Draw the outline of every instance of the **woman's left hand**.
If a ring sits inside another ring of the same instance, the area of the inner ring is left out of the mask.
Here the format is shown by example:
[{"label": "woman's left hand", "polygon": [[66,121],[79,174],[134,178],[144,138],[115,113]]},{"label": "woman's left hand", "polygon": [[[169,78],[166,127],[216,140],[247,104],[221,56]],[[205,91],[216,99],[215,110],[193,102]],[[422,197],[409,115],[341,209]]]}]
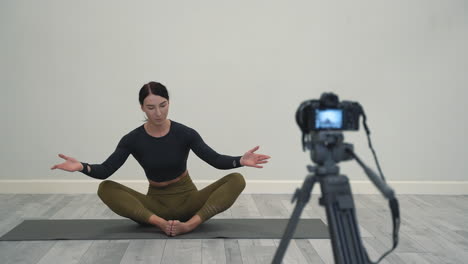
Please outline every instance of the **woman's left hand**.
[{"label": "woman's left hand", "polygon": [[246,166],[248,166],[258,168],[263,168],[263,166],[259,166],[258,164],[260,164],[267,163],[267,161],[270,157],[271,156],[260,154],[253,153],[259,149],[259,146],[256,146],[256,147],[250,150],[244,154],[240,160],[241,165]]}]

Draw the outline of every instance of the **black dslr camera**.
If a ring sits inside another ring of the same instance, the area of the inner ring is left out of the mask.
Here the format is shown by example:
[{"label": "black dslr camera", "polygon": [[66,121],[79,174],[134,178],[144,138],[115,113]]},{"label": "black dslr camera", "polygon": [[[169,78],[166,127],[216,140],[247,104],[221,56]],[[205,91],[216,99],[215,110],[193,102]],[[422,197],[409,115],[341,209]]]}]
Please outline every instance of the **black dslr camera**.
[{"label": "black dslr camera", "polygon": [[359,116],[364,112],[360,104],[356,102],[346,101],[339,102],[338,96],[333,93],[323,93],[319,100],[309,100],[302,103],[299,107],[296,113],[296,119],[297,123],[304,134],[314,131],[331,130],[352,130],[356,131],[359,130]]}]

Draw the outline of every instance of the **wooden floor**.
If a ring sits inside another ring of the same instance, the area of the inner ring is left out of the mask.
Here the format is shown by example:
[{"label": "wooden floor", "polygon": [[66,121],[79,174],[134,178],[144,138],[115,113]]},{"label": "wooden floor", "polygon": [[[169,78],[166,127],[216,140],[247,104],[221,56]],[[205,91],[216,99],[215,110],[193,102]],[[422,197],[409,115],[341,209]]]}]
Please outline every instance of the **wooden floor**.
[{"label": "wooden floor", "polygon": [[[150,240],[42,241],[0,242],[0,263],[38,263],[42,264],[49,263],[71,264],[76,263],[152,263],[270,263],[280,240],[262,239],[250,240],[214,239],[192,240],[178,239],[158,240]],[[468,263],[468,196],[399,195],[402,219],[399,248],[380,263],[431,263],[435,264],[448,263]],[[58,219],[121,218],[107,208],[95,194],[0,194],[0,235],[4,234],[25,219]],[[354,195],[362,239],[369,254],[374,260],[391,246],[391,217],[387,202],[379,195]],[[291,195],[242,194],[230,209],[215,217],[218,218],[289,218],[293,208],[290,202]],[[284,259],[284,263],[334,263],[329,240],[312,239],[310,240],[292,240]],[[318,196],[314,196],[302,214],[302,218],[321,218],[326,223],[325,210],[318,205]]]}]

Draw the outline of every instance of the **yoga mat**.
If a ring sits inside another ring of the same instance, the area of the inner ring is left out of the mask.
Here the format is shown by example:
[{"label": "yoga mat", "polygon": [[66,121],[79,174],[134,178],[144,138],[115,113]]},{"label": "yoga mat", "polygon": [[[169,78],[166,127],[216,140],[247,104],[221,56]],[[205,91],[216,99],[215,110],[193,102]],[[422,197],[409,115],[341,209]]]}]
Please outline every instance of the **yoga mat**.
[{"label": "yoga mat", "polygon": [[[0,241],[48,240],[103,240],[126,239],[210,239],[219,238],[242,239],[280,239],[282,236],[289,219],[211,219],[202,224],[191,232],[174,237],[169,237],[158,228],[153,226],[142,226],[129,219],[71,219],[73,220],[51,219],[47,220],[25,220],[0,238]],[[329,238],[328,229],[321,219],[300,219],[293,238],[298,239],[318,239]]]}]

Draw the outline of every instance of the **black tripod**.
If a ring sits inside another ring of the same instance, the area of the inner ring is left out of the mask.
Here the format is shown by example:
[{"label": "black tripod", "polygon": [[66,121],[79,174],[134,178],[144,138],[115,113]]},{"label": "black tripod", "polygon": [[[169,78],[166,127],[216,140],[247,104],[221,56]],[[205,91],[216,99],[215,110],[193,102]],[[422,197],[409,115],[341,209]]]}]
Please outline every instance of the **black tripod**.
[{"label": "black tripod", "polygon": [[342,132],[321,132],[311,135],[310,145],[307,146],[311,151],[312,160],[319,166],[308,166],[309,172],[301,188],[296,190],[292,202],[297,201],[296,205],[287,226],[277,251],[273,260],[273,264],[280,264],[290,240],[292,237],[303,209],[310,199],[310,195],[314,184],[318,181],[321,187],[322,196],[319,201],[320,205],[325,207],[335,262],[337,264],[366,264],[371,262],[362,243],[356,218],[354,203],[351,190],[348,179],[345,175],[339,175],[339,171],[338,162],[348,160],[355,158],[364,169],[366,173],[372,181],[387,198],[396,201],[393,190],[389,187],[371,170],[362,163],[353,151],[353,145],[342,142],[344,138]]}]

